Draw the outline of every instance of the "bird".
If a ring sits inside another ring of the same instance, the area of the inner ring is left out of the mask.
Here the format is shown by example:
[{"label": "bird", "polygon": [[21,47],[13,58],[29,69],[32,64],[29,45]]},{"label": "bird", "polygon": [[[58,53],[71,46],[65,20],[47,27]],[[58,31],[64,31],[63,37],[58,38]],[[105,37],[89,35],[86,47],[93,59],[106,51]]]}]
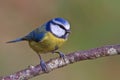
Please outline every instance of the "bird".
[{"label": "bird", "polygon": [[43,71],[47,72],[48,71],[47,68],[45,61],[42,59],[41,54],[52,53],[58,53],[61,58],[64,58],[65,56],[62,52],[58,51],[57,51],[63,44],[64,43],[66,42],[71,31],[70,28],[70,24],[66,19],[59,17],[55,17],[57,18],[54,18],[50,20],[42,25],[38,26],[39,27],[35,29],[26,35],[22,37],[18,38],[14,40],[9,41],[6,43],[11,43],[23,41],[27,41],[30,47],[36,52],[39,57],[40,61],[40,65]]}]

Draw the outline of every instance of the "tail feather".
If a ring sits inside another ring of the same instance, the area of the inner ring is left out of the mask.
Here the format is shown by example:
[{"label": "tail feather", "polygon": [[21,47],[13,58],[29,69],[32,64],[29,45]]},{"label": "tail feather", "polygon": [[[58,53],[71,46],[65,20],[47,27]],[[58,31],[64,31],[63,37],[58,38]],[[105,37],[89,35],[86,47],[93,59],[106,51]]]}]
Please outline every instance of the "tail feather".
[{"label": "tail feather", "polygon": [[18,42],[26,40],[27,39],[21,38],[17,38],[17,39],[6,42],[7,43],[11,43]]}]

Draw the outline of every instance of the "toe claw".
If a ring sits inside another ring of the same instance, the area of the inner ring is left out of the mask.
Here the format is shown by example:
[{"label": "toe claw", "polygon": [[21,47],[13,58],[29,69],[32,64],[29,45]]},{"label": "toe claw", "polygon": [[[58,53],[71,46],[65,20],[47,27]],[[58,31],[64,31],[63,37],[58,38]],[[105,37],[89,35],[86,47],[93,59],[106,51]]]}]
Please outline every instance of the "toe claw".
[{"label": "toe claw", "polygon": [[42,71],[47,72],[49,72],[47,68],[47,66],[45,62],[43,61],[45,60],[40,60],[40,64],[42,69]]},{"label": "toe claw", "polygon": [[60,57],[63,58],[66,56],[61,52],[59,52]]}]

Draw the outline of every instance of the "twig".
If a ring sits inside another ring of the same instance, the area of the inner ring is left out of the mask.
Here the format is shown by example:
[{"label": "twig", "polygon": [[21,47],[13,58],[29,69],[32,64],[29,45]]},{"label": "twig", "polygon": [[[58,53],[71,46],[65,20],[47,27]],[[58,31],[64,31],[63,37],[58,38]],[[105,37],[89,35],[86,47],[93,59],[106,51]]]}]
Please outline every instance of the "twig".
[{"label": "twig", "polygon": [[[49,72],[53,71],[52,70],[60,68],[69,64],[84,60],[95,59],[100,57],[109,56],[116,55],[120,54],[120,45],[112,45],[108,46],[105,46],[101,47],[88,50],[82,51],[73,52],[66,55],[65,59],[59,58],[55,58],[50,60],[46,62]],[[13,74],[6,76],[0,78],[0,80],[27,80],[36,76],[47,73],[45,72],[43,72],[40,65],[35,65],[37,66],[30,66],[27,68],[23,70],[17,72]]]}]

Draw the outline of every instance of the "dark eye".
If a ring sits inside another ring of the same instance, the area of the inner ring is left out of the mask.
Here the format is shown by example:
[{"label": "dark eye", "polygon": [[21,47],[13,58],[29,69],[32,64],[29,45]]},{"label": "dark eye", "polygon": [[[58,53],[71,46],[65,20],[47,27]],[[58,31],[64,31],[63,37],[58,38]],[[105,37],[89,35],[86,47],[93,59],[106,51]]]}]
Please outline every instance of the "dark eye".
[{"label": "dark eye", "polygon": [[65,27],[62,25],[58,23],[52,22],[52,24],[57,25],[62,29],[66,31]]},{"label": "dark eye", "polygon": [[65,27],[62,25],[58,24],[56,25],[60,26],[60,28],[64,29],[66,31]]}]

